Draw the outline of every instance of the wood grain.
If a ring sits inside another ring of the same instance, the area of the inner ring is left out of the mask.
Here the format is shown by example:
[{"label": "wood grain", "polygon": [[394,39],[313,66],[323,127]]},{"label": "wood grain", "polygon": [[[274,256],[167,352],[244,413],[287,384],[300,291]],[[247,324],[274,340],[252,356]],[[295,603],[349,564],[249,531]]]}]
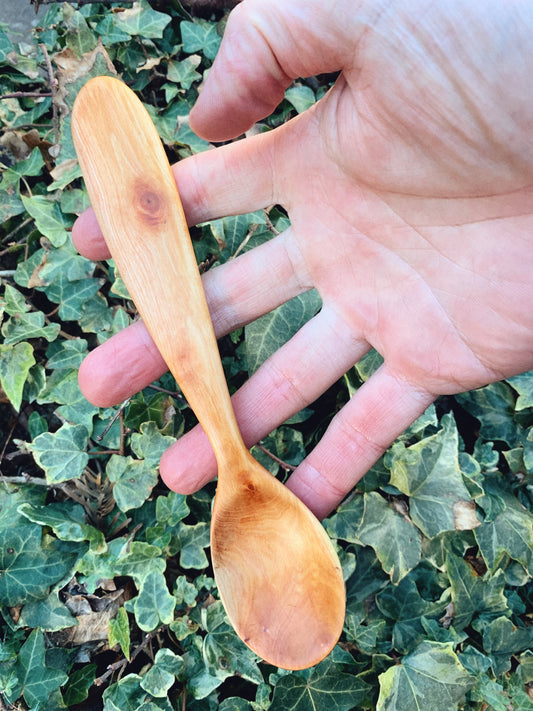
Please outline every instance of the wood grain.
[{"label": "wood grain", "polygon": [[243,641],[268,662],[287,669],[301,669],[317,663],[329,653],[342,633],[345,609],[345,593],[341,565],[324,528],[300,500],[256,462],[245,447],[235,419],[188,230],[172,173],[153,123],[135,95],[121,81],[107,76],[89,80],[76,99],[72,122],[74,142],[93,207],[117,267],[154,340],[206,432],[217,456],[219,479],[211,523],[211,555],[219,592],[231,622]]}]

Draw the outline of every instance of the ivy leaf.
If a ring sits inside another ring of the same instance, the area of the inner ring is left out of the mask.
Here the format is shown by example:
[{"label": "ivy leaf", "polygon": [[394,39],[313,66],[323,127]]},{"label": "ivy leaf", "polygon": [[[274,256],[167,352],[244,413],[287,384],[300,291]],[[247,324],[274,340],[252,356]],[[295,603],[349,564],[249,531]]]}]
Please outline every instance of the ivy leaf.
[{"label": "ivy leaf", "polygon": [[500,570],[493,576],[487,575],[480,578],[466,561],[456,555],[448,554],[446,561],[446,569],[451,583],[452,599],[454,606],[454,616],[453,625],[456,630],[460,631],[470,624],[474,615],[487,615],[493,617],[510,612],[504,592],[504,588],[506,583],[504,573]]},{"label": "ivy leaf", "polygon": [[49,484],[59,483],[80,476],[90,460],[86,451],[88,443],[88,432],[84,425],[75,425],[65,424],[54,433],[46,432],[35,438],[28,446],[33,455],[36,462],[45,472],[46,478]]},{"label": "ivy leaf", "polygon": [[26,312],[30,309],[23,294],[9,284],[6,284],[4,290],[2,303],[6,313],[10,315]]},{"label": "ivy leaf", "polygon": [[164,523],[171,527],[178,525],[190,512],[186,496],[175,492],[171,492],[166,496],[159,496],[156,501],[156,517],[158,522]]},{"label": "ivy leaf", "polygon": [[379,676],[380,692],[376,711],[418,711],[422,708],[426,711],[441,711],[445,709],[455,709],[464,700],[466,692],[474,685],[475,681],[463,667],[453,650],[452,643],[426,642],[421,643],[412,653],[404,657],[400,665],[395,665]]},{"label": "ivy leaf", "polygon": [[51,694],[67,681],[68,677],[63,671],[47,667],[45,661],[45,650],[43,632],[38,629],[34,629],[20,650],[17,661],[17,669],[19,681],[22,687],[22,693],[29,706],[42,708]]},{"label": "ivy leaf", "polygon": [[97,293],[100,287],[100,280],[90,277],[82,280],[72,281],[64,274],[60,274],[45,291],[48,298],[53,302],[59,304],[59,316],[66,321],[74,321],[78,320],[83,305],[92,297]]},{"label": "ivy leaf", "polygon": [[41,527],[31,524],[21,525],[0,530],[0,569],[3,573],[0,577],[0,603],[11,607],[46,597],[50,586],[62,579],[69,570],[76,556],[68,554],[51,546],[45,551],[41,546],[42,531]]},{"label": "ivy leaf", "polygon": [[26,210],[30,216],[34,218],[36,227],[42,235],[48,238],[54,247],[59,247],[67,242],[68,238],[67,227],[70,227],[70,223],[62,213],[58,203],[40,195],[36,195],[30,197],[20,196]]},{"label": "ivy leaf", "polygon": [[129,674],[121,679],[116,683],[111,685],[105,690],[103,695],[104,703],[103,711],[174,711],[168,699],[155,699],[141,687],[142,677],[136,674]]},{"label": "ivy leaf", "polygon": [[88,541],[92,550],[97,553],[106,551],[107,547],[103,533],[89,524],[83,523],[85,519],[85,512],[82,506],[68,502],[57,502],[38,507],[25,502],[19,508],[19,512],[34,523],[50,527],[59,538],[66,541],[73,541],[77,542]]},{"label": "ivy leaf", "polygon": [[211,676],[223,680],[238,673],[241,677],[255,684],[261,683],[263,679],[257,664],[258,658],[238,637],[229,624],[221,601],[202,609],[202,626],[207,632],[203,645],[203,657],[206,669]]},{"label": "ivy leaf", "polygon": [[180,61],[170,61],[168,64],[167,77],[169,81],[177,83],[184,89],[189,89],[194,82],[201,79],[201,75],[196,70],[201,62],[201,55],[191,55]]},{"label": "ivy leaf", "polygon": [[67,29],[65,36],[67,47],[73,50],[77,57],[81,59],[84,54],[93,50],[97,44],[96,39],[81,12],[74,10],[71,6],[65,5],[63,12],[63,21],[65,22]]},{"label": "ivy leaf", "polygon": [[448,530],[462,530],[474,528],[480,524],[475,514],[475,506],[464,483],[458,459],[458,432],[453,418],[446,414],[442,419],[442,429],[432,436],[427,437],[407,448],[400,442],[394,445],[387,461],[391,471],[390,483],[409,497],[409,510],[411,518],[427,537],[432,538]]},{"label": "ivy leaf", "polygon": [[[211,231],[218,244],[222,246],[221,257],[221,261],[227,261],[234,256],[237,252],[243,253],[256,244],[256,234],[261,231],[258,227],[265,224],[265,215],[263,211],[257,211],[252,213],[241,215],[217,219],[208,223]],[[265,239],[269,238],[271,234],[266,232]]]},{"label": "ivy leaf", "polygon": [[140,507],[150,495],[153,488],[156,484],[158,479],[157,472],[146,465],[144,461],[113,454],[110,458],[106,467],[106,473],[110,481],[114,483],[113,493],[118,507],[123,512]]},{"label": "ivy leaf", "polygon": [[48,369],[55,370],[69,370],[78,369],[87,352],[88,346],[86,339],[76,338],[70,340],[62,341],[49,356],[46,365]]},{"label": "ivy leaf", "polygon": [[169,14],[158,12],[152,9],[146,0],[139,0],[132,8],[123,10],[113,16],[114,24],[119,31],[131,36],[139,35],[145,38],[162,38],[164,30],[171,20]]},{"label": "ivy leaf", "polygon": [[144,631],[149,632],[157,628],[160,623],[169,624],[173,621],[174,610],[176,605],[176,599],[169,593],[163,574],[157,570],[152,570],[142,579],[138,596],[128,603],[128,608],[134,612],[138,626]]},{"label": "ivy leaf", "polygon": [[246,356],[249,374],[254,373],[261,364],[293,336],[309,320],[317,313],[321,305],[321,299],[316,290],[310,290],[292,299],[271,312],[255,320],[245,327]]},{"label": "ivy leaf", "polygon": [[518,443],[518,426],[514,419],[515,397],[509,385],[504,382],[497,382],[478,389],[456,395],[456,399],[468,412],[480,421],[480,433],[485,440],[492,441],[505,441],[511,448]]},{"label": "ivy leaf", "polygon": [[494,620],[476,620],[473,626],[483,634],[483,648],[491,657],[493,671],[497,676],[511,669],[511,657],[515,656],[520,652],[533,648],[533,627],[517,627],[509,618],[501,616]]},{"label": "ivy leaf", "polygon": [[371,688],[368,683],[356,676],[340,671],[331,661],[325,660],[313,668],[308,677],[295,673],[282,677],[276,684],[270,711],[316,711],[316,709],[329,709],[333,711],[349,711],[360,706],[366,699]]},{"label": "ivy leaf", "polygon": [[50,342],[56,339],[61,328],[59,324],[55,323],[51,323],[45,326],[45,314],[39,311],[32,312],[18,313],[8,320],[2,327],[2,333],[4,336],[4,344],[8,345],[31,339],[43,338]]},{"label": "ivy leaf", "polygon": [[181,524],[178,533],[180,548],[180,565],[186,569],[203,569],[207,567],[208,561],[204,549],[209,546],[210,539],[209,534],[209,524],[203,521],[193,525]]},{"label": "ivy leaf", "polygon": [[99,409],[88,402],[83,395],[79,387],[77,369],[61,369],[53,372],[51,376],[47,378],[46,387],[38,396],[38,404],[54,403],[60,405],[56,409],[56,413],[68,422],[85,427],[88,433],[92,433],[93,425],[93,420]]},{"label": "ivy leaf", "polygon": [[64,603],[59,600],[57,591],[49,594],[46,598],[32,602],[27,603],[23,606],[19,621],[19,625],[23,627],[35,628],[37,627],[44,631],[52,632],[76,625],[77,621],[70,613]]},{"label": "ivy leaf", "polygon": [[489,569],[494,572],[506,556],[521,563],[531,574],[533,570],[533,514],[520,503],[517,498],[504,489],[497,477],[486,476],[484,482],[485,491],[489,494],[500,499],[503,504],[492,520],[485,522],[475,530],[475,536],[482,555]]},{"label": "ivy leaf", "polygon": [[298,113],[302,113],[315,103],[316,99],[313,90],[308,86],[300,84],[296,84],[285,91],[285,99],[291,103]]},{"label": "ivy leaf", "polygon": [[425,600],[421,595],[413,578],[407,576],[396,586],[389,585],[376,596],[376,604],[384,616],[394,621],[392,644],[401,653],[406,653],[412,650],[414,646],[422,640],[424,633],[422,618],[429,618],[442,615],[446,603],[441,600],[431,601]]},{"label": "ivy leaf", "polygon": [[118,644],[120,647],[126,659],[130,660],[130,628],[128,615],[124,607],[120,607],[117,611],[115,618],[109,620],[108,625],[108,637],[109,645],[111,649]]},{"label": "ivy leaf", "polygon": [[167,696],[169,690],[174,683],[176,678],[180,673],[184,665],[183,658],[170,650],[164,648],[157,651],[153,665],[143,677],[141,683],[142,688],[154,697],[158,698],[163,698]]},{"label": "ivy leaf", "polygon": [[364,510],[363,517],[357,531],[357,536],[361,543],[372,546],[384,569],[390,576],[393,583],[398,583],[413,568],[419,563],[421,555],[421,546],[420,535],[416,528],[407,518],[390,506],[382,496],[376,492],[372,492],[364,494]]},{"label": "ivy leaf", "polygon": [[507,381],[518,393],[518,398],[515,405],[515,409],[518,411],[533,407],[533,370],[525,373],[508,378]]},{"label": "ivy leaf", "polygon": [[[140,427],[140,433],[132,433],[131,442],[131,446],[132,450],[139,458],[143,459],[147,467],[157,467],[163,454],[169,446],[175,442],[175,438],[161,434],[155,422],[144,422]],[[173,405],[168,405],[166,409],[173,408]]]},{"label": "ivy leaf", "polygon": [[217,31],[216,24],[198,19],[193,22],[187,21],[181,21],[180,26],[184,51],[189,54],[199,51],[207,58],[213,60],[215,57],[221,42],[221,38]]},{"label": "ivy leaf", "polygon": [[88,698],[89,690],[93,684],[96,674],[97,668],[97,664],[86,664],[86,665],[71,672],[66,686],[62,694],[64,703],[69,708],[80,704]]},{"label": "ivy leaf", "polygon": [[36,363],[32,347],[27,341],[10,346],[0,343],[0,384],[15,410],[19,411],[22,401],[24,385],[27,379],[31,368]]}]

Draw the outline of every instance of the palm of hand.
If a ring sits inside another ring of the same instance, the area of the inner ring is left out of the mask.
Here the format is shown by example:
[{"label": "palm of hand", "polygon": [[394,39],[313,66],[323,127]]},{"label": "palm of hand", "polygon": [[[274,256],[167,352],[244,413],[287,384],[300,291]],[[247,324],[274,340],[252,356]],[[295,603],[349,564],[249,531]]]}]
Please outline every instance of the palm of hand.
[{"label": "palm of hand", "polygon": [[[376,47],[367,41],[362,66],[345,70],[332,91],[312,109],[275,131],[198,156],[177,165],[175,175],[191,223],[279,202],[288,209],[292,227],[282,236],[205,275],[206,292],[218,335],[231,330],[306,289],[316,287],[323,299],[323,310],[261,368],[232,399],[245,441],[252,444],[323,392],[373,345],[386,361],[334,419],[322,440],[294,473],[287,484],[319,515],[326,515],[391,443],[439,394],[460,392],[533,367],[532,247],[531,175],[523,146],[512,144],[521,112],[495,109],[494,98],[508,80],[502,68],[503,85],[489,81],[481,86],[471,83],[480,76],[475,66],[447,66],[440,74],[438,58],[428,56],[426,64],[382,39],[395,33],[376,33]],[[164,366],[139,325],[89,356],[79,378],[90,399],[120,400],[159,376]],[[216,462],[202,432],[197,429],[181,438],[163,457],[160,471],[171,488],[185,492],[196,490],[216,473]],[[482,122],[485,110],[492,116],[490,128]],[[465,98],[476,93],[477,104],[470,106]]]}]

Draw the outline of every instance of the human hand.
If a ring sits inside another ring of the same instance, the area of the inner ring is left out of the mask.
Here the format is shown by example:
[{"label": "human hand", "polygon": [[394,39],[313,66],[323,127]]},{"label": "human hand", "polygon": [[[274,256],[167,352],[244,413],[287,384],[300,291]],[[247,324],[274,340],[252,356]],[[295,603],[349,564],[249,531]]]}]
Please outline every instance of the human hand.
[{"label": "human hand", "polygon": [[[219,54],[190,119],[195,131],[213,141],[225,140],[240,134],[275,108],[293,77],[342,70],[333,90],[309,110],[278,129],[182,160],[173,168],[189,224],[278,204],[287,208],[292,225],[285,233],[204,275],[204,285],[217,336],[231,331],[314,286],[324,300],[321,312],[264,364],[232,398],[244,440],[251,445],[324,392],[373,346],[385,361],[335,417],[321,441],[291,476],[287,484],[319,517],[329,513],[394,440],[437,396],[471,389],[533,368],[533,140],[533,102],[528,91],[532,58],[528,48],[533,16],[526,3],[399,0],[388,2],[295,0],[290,3],[245,0],[231,15]],[[90,401],[103,406],[120,402],[161,375],[166,368],[142,324],[136,323],[91,353],[80,368],[80,386]],[[202,431],[197,427],[174,444],[161,459],[161,475],[170,488],[186,493],[199,488],[216,474],[215,458]],[[106,258],[108,253],[91,211],[76,222],[72,237],[80,251],[90,258]]]}]

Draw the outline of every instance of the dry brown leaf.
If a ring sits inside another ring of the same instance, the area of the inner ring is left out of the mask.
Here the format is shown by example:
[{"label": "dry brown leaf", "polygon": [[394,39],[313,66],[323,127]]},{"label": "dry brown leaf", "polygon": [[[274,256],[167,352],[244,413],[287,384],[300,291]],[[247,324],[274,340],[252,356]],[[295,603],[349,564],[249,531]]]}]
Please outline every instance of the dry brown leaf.
[{"label": "dry brown leaf", "polygon": [[98,58],[102,58],[105,62],[107,70],[114,75],[118,75],[107,52],[99,38],[98,43],[94,50],[84,54],[79,59],[74,51],[68,47],[52,56],[53,61],[58,68],[56,74],[58,85],[53,101],[63,115],[69,115],[74,98],[75,97],[70,95],[70,86],[89,76]]},{"label": "dry brown leaf", "polygon": [[453,506],[454,525],[456,530],[471,530],[481,525],[481,523],[476,514],[476,505],[474,501],[458,500]]}]

